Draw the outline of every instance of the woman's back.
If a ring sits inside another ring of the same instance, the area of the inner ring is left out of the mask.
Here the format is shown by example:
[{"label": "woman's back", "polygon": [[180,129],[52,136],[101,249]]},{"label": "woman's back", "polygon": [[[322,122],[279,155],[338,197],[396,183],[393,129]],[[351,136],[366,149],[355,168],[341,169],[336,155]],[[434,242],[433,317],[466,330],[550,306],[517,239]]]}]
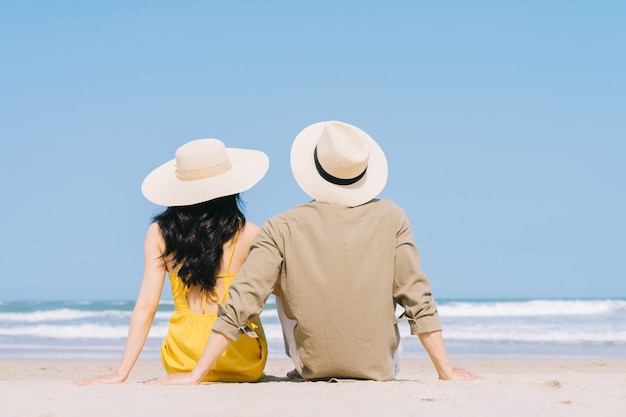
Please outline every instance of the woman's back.
[{"label": "woman's back", "polygon": [[[212,294],[202,290],[201,286],[195,285],[186,289],[186,299],[187,305],[191,313],[196,314],[212,314],[217,312],[217,303],[223,300],[225,293],[225,284],[227,276],[236,276],[236,275],[246,259],[250,247],[260,227],[256,225],[247,221],[234,237],[223,245],[223,251],[219,269],[216,275],[216,280],[214,290]],[[171,260],[167,264],[167,271],[170,276],[176,275],[178,268],[176,268]]]},{"label": "woman's back", "polygon": [[[161,359],[165,370],[169,373],[190,371],[195,365],[202,352],[217,316],[217,305],[226,302],[229,287],[246,258],[250,246],[258,230],[258,226],[247,222],[230,241],[224,243],[222,259],[217,273],[213,290],[209,291],[197,285],[186,286],[176,273],[177,269],[172,262],[168,262],[168,271],[175,308],[169,323],[168,332],[161,348]],[[267,345],[260,320],[256,318],[247,324],[257,334],[257,338],[243,336],[231,344],[225,353],[206,376],[203,381],[255,381],[262,377],[267,355]]]}]

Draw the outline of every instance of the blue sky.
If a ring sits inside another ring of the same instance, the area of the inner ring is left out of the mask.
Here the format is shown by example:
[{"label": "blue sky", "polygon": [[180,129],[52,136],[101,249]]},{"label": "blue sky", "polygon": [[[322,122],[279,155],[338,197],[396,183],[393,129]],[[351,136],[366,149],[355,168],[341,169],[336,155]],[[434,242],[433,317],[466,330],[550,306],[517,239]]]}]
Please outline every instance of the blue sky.
[{"label": "blue sky", "polygon": [[141,181],[154,167],[172,158],[176,148],[189,140],[215,136],[230,146],[262,149],[271,159],[270,173],[244,197],[248,219],[261,225],[265,219],[307,199],[292,178],[288,159],[292,140],[301,129],[314,122],[335,119],[358,125],[376,139],[385,151],[390,165],[389,180],[381,197],[393,199],[406,209],[436,298],[626,297],[626,163],[626,3],[619,1],[463,1],[169,2],[150,1],[70,2],[0,2],[0,152],[0,184],[4,194],[0,218],[0,248],[5,260],[0,300],[97,299],[135,299],[141,277],[143,240],[150,218],[161,209],[145,200],[140,191]]}]

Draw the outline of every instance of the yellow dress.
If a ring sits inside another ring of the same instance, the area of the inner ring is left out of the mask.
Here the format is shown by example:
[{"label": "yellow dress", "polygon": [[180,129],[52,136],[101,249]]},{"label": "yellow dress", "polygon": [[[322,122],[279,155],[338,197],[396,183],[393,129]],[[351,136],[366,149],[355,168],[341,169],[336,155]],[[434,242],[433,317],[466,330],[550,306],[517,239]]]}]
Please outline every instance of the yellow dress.
[{"label": "yellow dress", "polygon": [[[170,281],[175,310],[170,319],[167,334],[161,348],[161,361],[167,373],[189,372],[194,368],[204,348],[217,316],[217,313],[201,314],[195,314],[190,311],[186,298],[188,290],[180,278],[175,274],[169,274]],[[264,376],[263,372],[267,358],[267,343],[259,317],[255,317],[246,324],[257,334],[257,338],[241,335],[237,341],[231,343],[227,349],[202,381],[253,382]],[[237,238],[236,234],[232,247],[227,267],[227,273],[215,277],[219,279],[224,279],[224,295],[221,301],[223,305],[228,296],[228,288],[237,275],[229,273]],[[207,291],[202,291],[202,302],[203,310],[206,303]]]}]

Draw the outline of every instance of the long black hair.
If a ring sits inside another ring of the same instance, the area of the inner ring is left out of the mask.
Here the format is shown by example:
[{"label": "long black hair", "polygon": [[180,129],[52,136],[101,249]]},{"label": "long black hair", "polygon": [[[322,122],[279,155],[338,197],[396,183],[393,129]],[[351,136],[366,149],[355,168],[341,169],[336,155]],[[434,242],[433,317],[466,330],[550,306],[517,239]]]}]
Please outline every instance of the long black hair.
[{"label": "long black hair", "polygon": [[166,208],[164,212],[155,216],[153,221],[158,223],[165,242],[165,251],[161,256],[164,261],[171,261],[179,268],[178,275],[186,286],[190,287],[195,285],[212,292],[215,286],[216,280],[215,276],[219,270],[223,253],[223,245],[228,241],[233,238],[238,229],[245,223],[245,217],[241,208],[242,204],[239,193],[190,206],[170,207]]}]

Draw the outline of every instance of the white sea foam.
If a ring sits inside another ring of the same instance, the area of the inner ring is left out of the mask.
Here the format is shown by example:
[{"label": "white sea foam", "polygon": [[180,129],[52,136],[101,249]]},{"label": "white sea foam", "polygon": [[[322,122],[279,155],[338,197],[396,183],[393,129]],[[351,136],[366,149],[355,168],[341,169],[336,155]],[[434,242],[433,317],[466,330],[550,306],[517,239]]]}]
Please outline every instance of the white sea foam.
[{"label": "white sea foam", "polygon": [[626,313],[626,300],[528,300],[530,301],[456,302],[443,302],[437,305],[440,315],[450,317],[510,317],[561,316],[601,315],[622,312]]},{"label": "white sea foam", "polygon": [[[606,346],[607,354],[626,354],[626,300],[539,300],[517,301],[443,301],[438,303],[445,339],[457,347],[482,343],[480,351],[489,350],[489,346],[498,346],[501,352],[515,351],[516,346],[529,345],[578,346],[580,350],[588,346]],[[121,350],[127,337],[133,302],[59,302],[5,303],[0,305],[0,354],[21,354],[27,351],[73,351],[87,356],[88,352]],[[161,302],[148,338],[146,348],[157,353],[166,332],[173,305],[171,301]],[[283,335],[274,305],[270,302],[261,315],[270,350],[282,351]],[[399,323],[400,336],[417,351],[420,345],[418,339],[410,334],[408,322],[403,321]]]},{"label": "white sea foam", "polygon": [[[587,332],[583,333],[564,330],[563,331],[543,332],[522,332],[517,329],[495,331],[491,329],[480,332],[456,330],[446,331],[446,338],[450,340],[481,341],[506,342],[538,342],[547,343],[551,342],[583,344],[586,343],[601,343],[626,344],[626,331],[609,331]],[[626,354],[626,345],[624,351]]]},{"label": "white sea foam", "polygon": [[[624,354],[626,354],[626,325],[617,328],[608,325],[598,326],[589,325],[583,326],[559,326],[552,324],[536,325],[519,323],[494,325],[489,323],[482,322],[478,324],[462,324],[444,325],[444,338],[449,341],[461,341],[507,343],[519,342],[566,343],[576,344],[593,343],[602,343],[624,345]],[[400,334],[402,338],[412,337],[408,326],[400,326]]]},{"label": "white sea foam", "polygon": [[101,319],[108,318],[130,318],[130,312],[126,311],[116,310],[94,311],[63,308],[64,309],[44,310],[29,312],[0,313],[0,322],[7,323],[31,323],[40,322],[63,321],[93,318]]},{"label": "white sea foam", "polygon": [[[38,324],[32,325],[0,328],[0,336],[32,336],[44,339],[109,339],[126,338],[128,334],[128,325],[87,324],[75,324],[69,325],[55,324]],[[150,331],[149,337],[164,337],[167,330],[167,325],[153,325]]]}]

